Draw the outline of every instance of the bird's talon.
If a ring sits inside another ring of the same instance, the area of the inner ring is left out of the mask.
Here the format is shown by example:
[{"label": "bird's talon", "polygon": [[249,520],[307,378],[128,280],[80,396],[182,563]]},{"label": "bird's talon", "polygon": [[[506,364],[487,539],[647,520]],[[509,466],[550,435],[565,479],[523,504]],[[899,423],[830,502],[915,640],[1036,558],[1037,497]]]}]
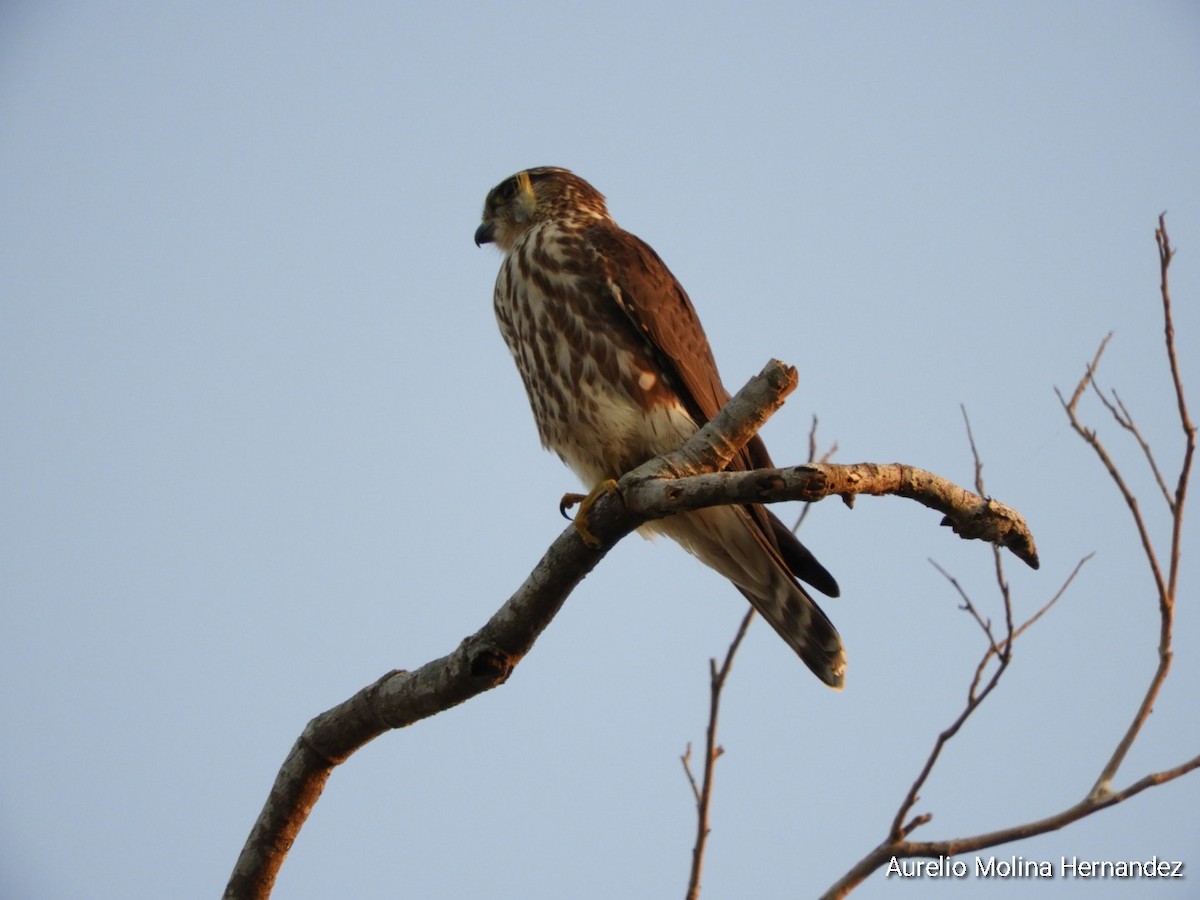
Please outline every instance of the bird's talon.
[{"label": "bird's talon", "polygon": [[588,518],[591,508],[599,497],[605,494],[614,493],[619,489],[615,479],[606,479],[599,484],[586,495],[572,494],[565,494],[560,502],[560,512],[565,516],[567,510],[578,504],[579,509],[575,516],[573,521],[578,534],[585,544],[594,547],[601,543],[600,539],[593,534],[588,526]]},{"label": "bird's talon", "polygon": [[585,500],[587,495],[575,493],[565,493],[561,499],[559,509],[562,516],[570,521],[571,517],[568,515],[568,511]]}]

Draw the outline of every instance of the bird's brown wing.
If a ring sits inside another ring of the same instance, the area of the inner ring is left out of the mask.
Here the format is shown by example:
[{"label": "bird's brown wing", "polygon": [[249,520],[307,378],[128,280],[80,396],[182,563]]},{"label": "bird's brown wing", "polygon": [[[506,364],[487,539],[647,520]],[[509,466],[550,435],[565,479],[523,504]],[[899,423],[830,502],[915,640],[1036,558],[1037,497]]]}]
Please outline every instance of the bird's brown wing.
[{"label": "bird's brown wing", "polygon": [[[695,421],[701,425],[709,422],[731,397],[722,383],[709,342],[687,293],[654,250],[640,238],[606,222],[589,228],[585,236],[603,266],[615,300],[638,334],[643,336],[657,364]],[[829,596],[838,596],[839,589],[835,579],[780,520],[759,503],[746,506],[764,541],[777,552],[792,574]],[[732,471],[774,467],[763,441],[755,434],[729,466]]]}]

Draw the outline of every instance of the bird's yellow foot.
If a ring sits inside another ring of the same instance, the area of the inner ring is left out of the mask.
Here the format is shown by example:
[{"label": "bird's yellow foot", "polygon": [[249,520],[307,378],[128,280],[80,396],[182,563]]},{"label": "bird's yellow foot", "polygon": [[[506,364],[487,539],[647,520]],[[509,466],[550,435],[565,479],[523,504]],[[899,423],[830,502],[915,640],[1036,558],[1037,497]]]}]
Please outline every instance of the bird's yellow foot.
[{"label": "bird's yellow foot", "polygon": [[573,520],[577,531],[584,542],[590,546],[598,546],[601,542],[588,528],[588,513],[595,502],[602,495],[616,492],[618,488],[617,481],[613,479],[606,479],[600,483],[586,495],[571,493],[564,494],[560,503],[560,511],[565,517],[568,510],[577,505],[580,507]]}]

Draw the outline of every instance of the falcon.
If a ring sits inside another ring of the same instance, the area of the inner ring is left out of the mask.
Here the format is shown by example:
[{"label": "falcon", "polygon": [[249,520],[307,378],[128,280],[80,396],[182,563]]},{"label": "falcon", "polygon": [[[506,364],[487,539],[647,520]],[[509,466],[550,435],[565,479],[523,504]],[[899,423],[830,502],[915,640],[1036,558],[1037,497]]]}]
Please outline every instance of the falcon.
[{"label": "falcon", "polygon": [[[494,290],[494,308],[500,331],[521,375],[543,446],[556,452],[591,491],[575,520],[581,538],[594,542],[584,520],[588,502],[626,472],[648,460],[676,450],[729,400],[704,331],[687,293],[651,247],[617,225],[608,213],[604,196],[583,179],[561,167],[536,167],[516,173],[488,192],[475,244],[494,243],[504,254]],[[846,658],[837,630],[800,584],[800,579],[828,596],[838,596],[837,582],[783,523],[761,504],[692,510],[647,524],[642,531],[666,535],[729,580],[824,683],[842,688]],[[730,464],[730,471],[773,467],[763,441],[756,435]]]}]

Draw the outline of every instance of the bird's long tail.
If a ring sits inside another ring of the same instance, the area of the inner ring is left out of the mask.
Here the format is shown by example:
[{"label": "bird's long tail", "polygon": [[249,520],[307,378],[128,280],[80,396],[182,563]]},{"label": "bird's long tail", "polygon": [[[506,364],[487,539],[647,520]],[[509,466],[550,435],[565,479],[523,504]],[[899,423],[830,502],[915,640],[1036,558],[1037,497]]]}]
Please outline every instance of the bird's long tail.
[{"label": "bird's long tail", "polygon": [[791,574],[777,550],[744,507],[722,506],[683,513],[652,523],[652,529],[673,539],[703,562],[729,579],[804,662],[825,683],[839,690],[843,687],[846,659],[840,636],[828,618]]}]

